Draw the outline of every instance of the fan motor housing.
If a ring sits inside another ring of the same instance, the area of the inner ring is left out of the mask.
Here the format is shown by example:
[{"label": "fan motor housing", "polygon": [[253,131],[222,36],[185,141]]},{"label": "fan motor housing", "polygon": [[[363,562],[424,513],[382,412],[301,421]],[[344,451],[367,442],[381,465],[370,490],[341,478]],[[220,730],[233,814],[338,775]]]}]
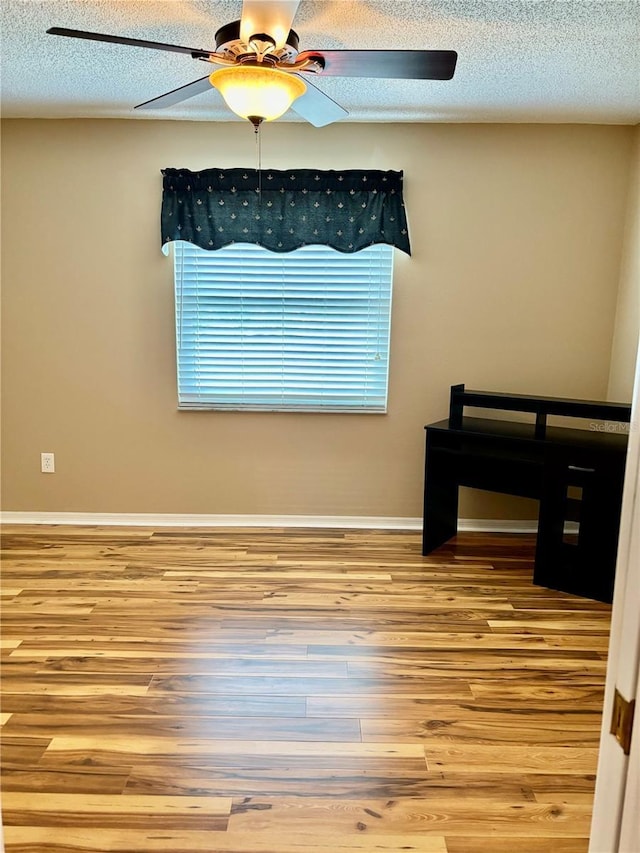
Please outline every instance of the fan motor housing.
[{"label": "fan motor housing", "polygon": [[[219,28],[215,34],[216,50],[221,53],[227,55],[231,58],[236,58],[252,52],[249,44],[245,43],[240,37],[241,20],[236,20]],[[298,34],[294,30],[290,30],[287,37],[285,46],[279,50],[272,50],[271,55],[279,61],[288,62],[294,62],[298,54],[299,40]],[[256,33],[256,39],[262,42],[269,41],[273,42],[272,38],[266,34]]]}]

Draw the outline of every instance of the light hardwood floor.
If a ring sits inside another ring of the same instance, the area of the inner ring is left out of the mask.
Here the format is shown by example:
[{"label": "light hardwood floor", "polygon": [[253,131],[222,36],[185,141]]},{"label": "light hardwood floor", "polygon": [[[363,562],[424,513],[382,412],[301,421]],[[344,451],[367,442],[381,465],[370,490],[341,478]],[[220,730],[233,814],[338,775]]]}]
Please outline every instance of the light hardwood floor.
[{"label": "light hardwood floor", "polygon": [[420,535],[412,531],[12,527],[4,530],[2,650],[3,805],[7,853],[76,853],[80,851],[250,853],[586,853],[601,717],[610,613],[607,605],[532,586],[532,537],[465,534],[427,558],[420,555]]}]

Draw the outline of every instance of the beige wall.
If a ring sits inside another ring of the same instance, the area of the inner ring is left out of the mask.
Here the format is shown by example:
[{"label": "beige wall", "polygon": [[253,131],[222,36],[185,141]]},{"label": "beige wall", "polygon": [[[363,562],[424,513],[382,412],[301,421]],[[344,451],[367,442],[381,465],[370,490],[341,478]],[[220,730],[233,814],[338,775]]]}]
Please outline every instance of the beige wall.
[{"label": "beige wall", "polygon": [[629,176],[629,184],[625,236],[623,247],[620,280],[609,379],[609,399],[617,401],[628,401],[632,399],[634,379],[634,371],[640,331],[640,125],[635,127],[635,135],[632,160]]},{"label": "beige wall", "polygon": [[[248,125],[144,121],[13,121],[3,123],[3,509],[17,511],[236,513],[420,516],[422,497],[424,424],[446,417],[449,385],[551,395],[603,398],[607,389],[633,132],[632,127],[488,125],[336,125],[320,130],[299,124],[278,123],[263,129],[263,166],[403,169],[414,257],[396,252],[389,407],[387,416],[178,412],[176,408],[171,261],[159,251],[160,168],[255,166],[255,139]],[[521,518],[534,511],[533,503],[467,493],[461,515],[472,517],[504,513]],[[55,451],[57,472],[48,476],[39,472],[39,452]]]}]

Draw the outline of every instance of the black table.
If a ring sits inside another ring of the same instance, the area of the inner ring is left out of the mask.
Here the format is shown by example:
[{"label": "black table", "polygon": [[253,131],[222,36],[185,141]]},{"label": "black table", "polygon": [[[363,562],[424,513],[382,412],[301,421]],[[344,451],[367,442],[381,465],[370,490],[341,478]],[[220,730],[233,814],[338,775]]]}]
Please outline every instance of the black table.
[{"label": "black table", "polygon": [[[425,556],[457,534],[458,489],[463,486],[537,499],[540,506],[533,582],[548,587],[607,602],[612,600],[626,452],[628,438],[623,423],[630,421],[630,404],[538,397],[465,390],[464,385],[452,386],[449,419],[427,425],[423,530],[423,552]],[[534,413],[535,423],[463,416],[465,406]],[[592,419],[585,429],[546,425],[548,415]],[[578,522],[577,536],[565,534],[566,521]]]}]

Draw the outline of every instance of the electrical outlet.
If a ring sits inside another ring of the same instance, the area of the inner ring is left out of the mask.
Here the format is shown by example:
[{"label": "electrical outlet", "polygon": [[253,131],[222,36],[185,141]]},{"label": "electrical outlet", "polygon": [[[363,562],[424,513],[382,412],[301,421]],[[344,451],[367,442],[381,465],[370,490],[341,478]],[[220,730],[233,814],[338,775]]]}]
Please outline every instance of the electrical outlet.
[{"label": "electrical outlet", "polygon": [[42,452],[41,455],[41,473],[55,473],[55,460],[54,453],[50,452]]}]

